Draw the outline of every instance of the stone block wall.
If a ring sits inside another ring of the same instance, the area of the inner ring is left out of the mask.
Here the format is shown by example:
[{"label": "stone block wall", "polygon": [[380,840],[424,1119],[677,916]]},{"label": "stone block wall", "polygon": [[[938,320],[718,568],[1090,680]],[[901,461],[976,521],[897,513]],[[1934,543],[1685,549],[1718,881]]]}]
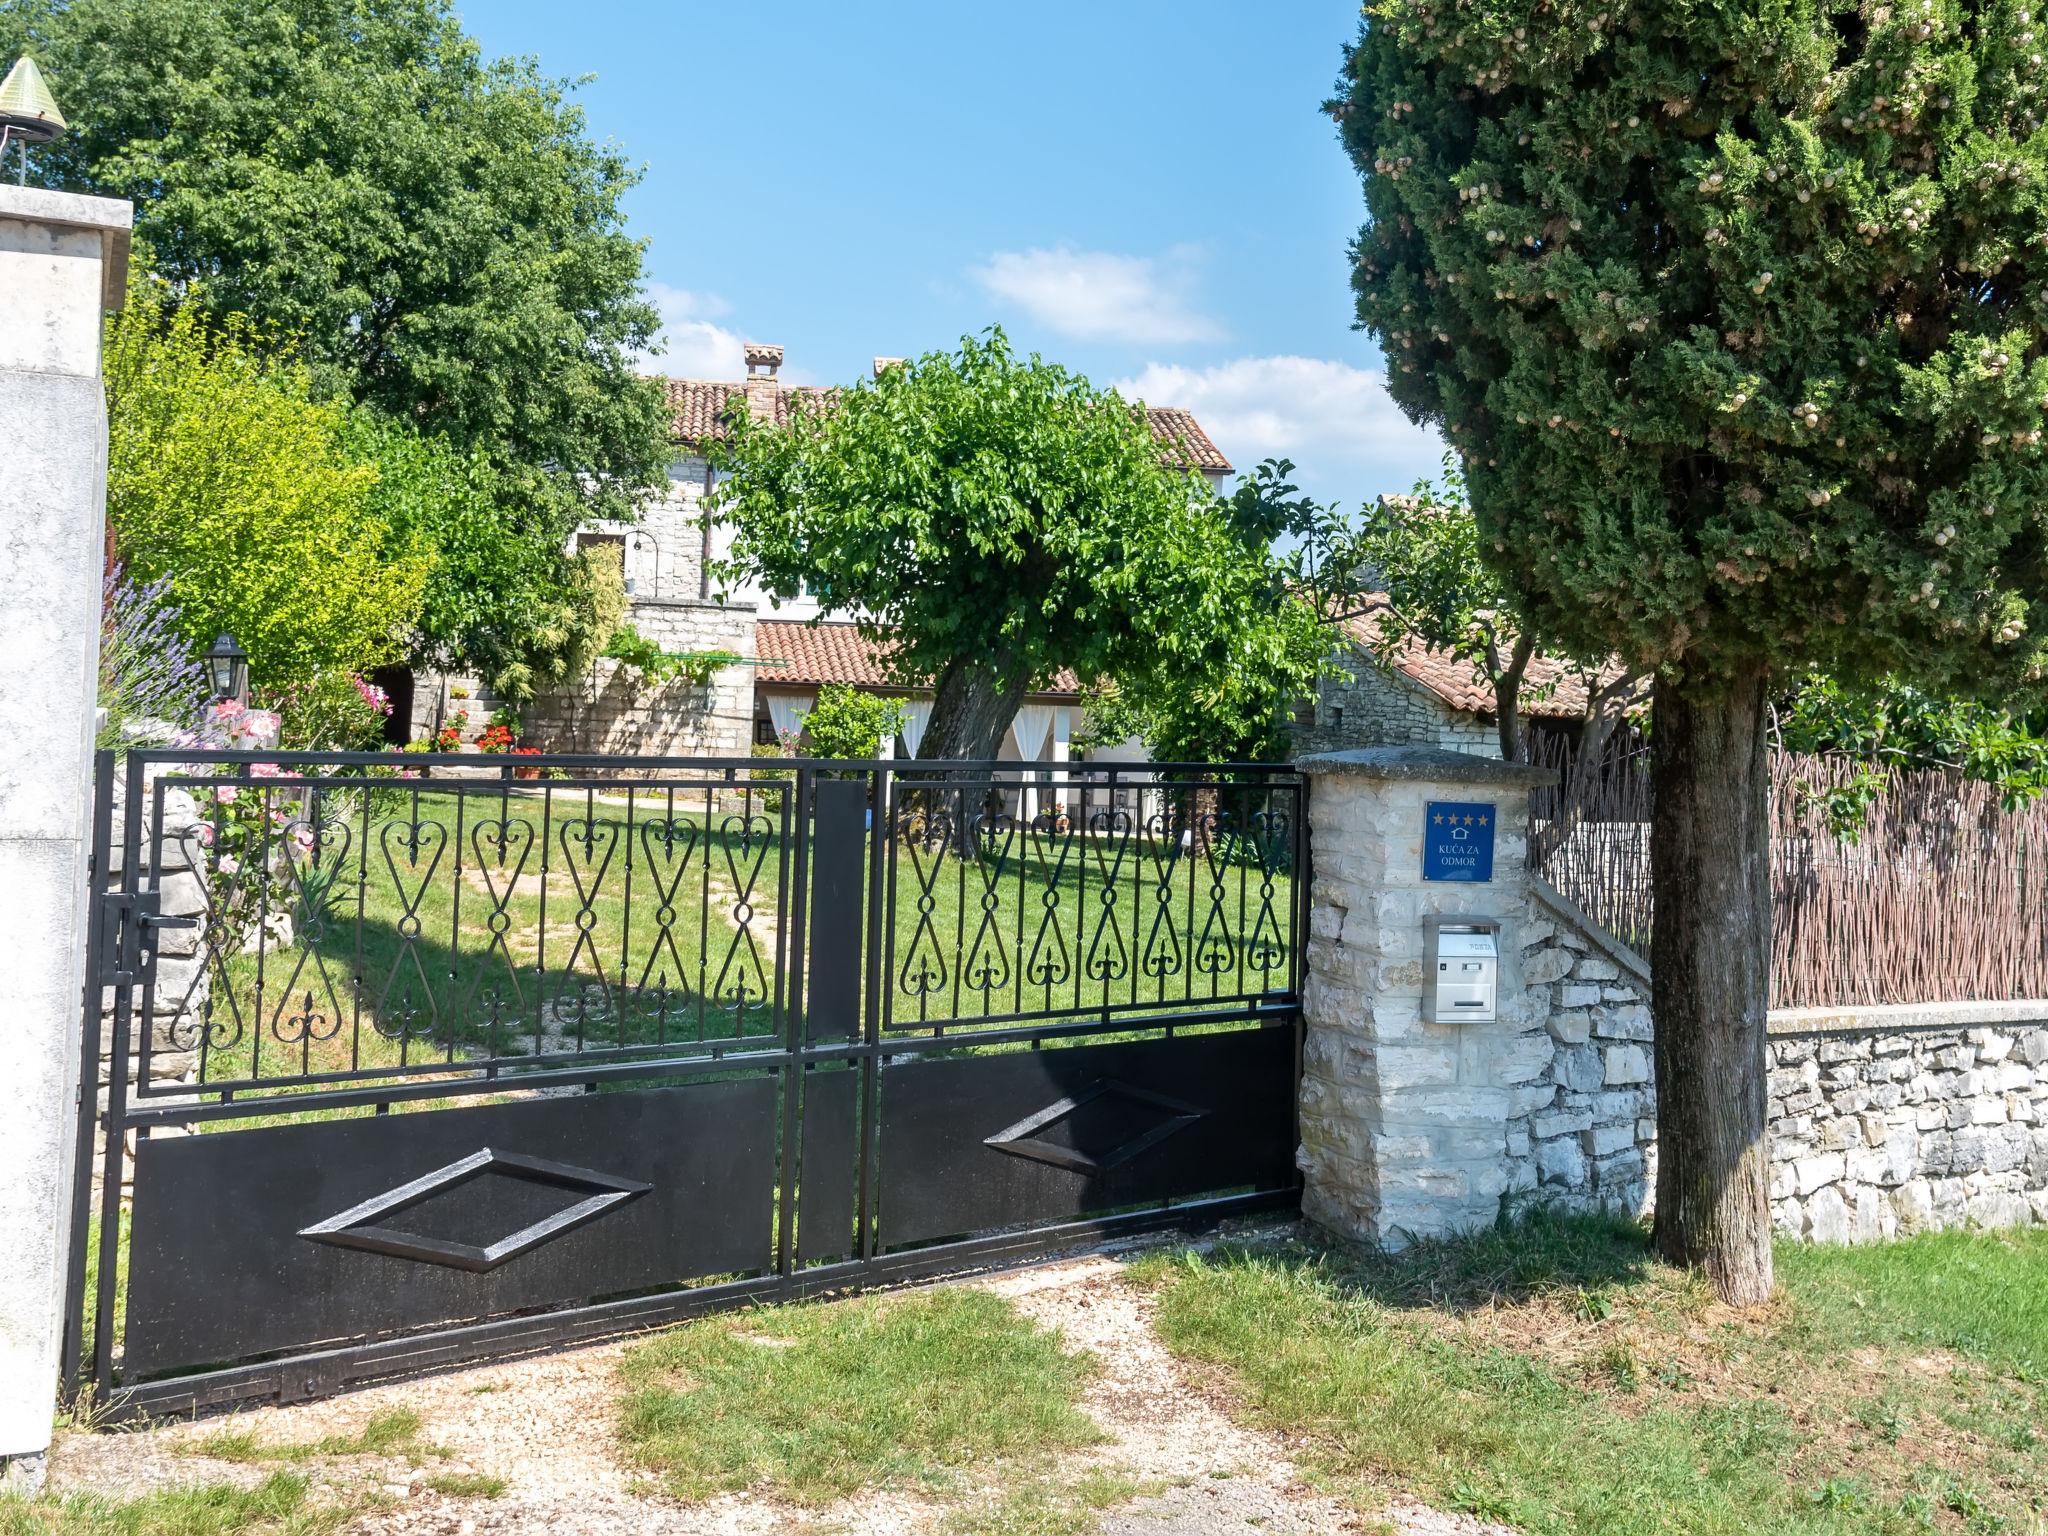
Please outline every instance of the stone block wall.
[{"label": "stone block wall", "polygon": [[[1930,1229],[2048,1224],[2048,1002],[1942,1003],[1776,1011],[1769,1016],[1771,1192],[1774,1225],[1784,1235],[1820,1242],[1866,1241]],[[1523,935],[1522,976],[1531,989],[1548,987],[1552,1056],[1531,1079],[1514,1087],[1518,1114],[1507,1130],[1512,1197],[1574,1208],[1603,1207],[1647,1215],[1654,1190],[1656,1103],[1651,1061],[1650,975],[1642,960],[1538,879],[1531,884],[1539,914]]]},{"label": "stone block wall", "polygon": [[1932,1228],[2048,1224],[2048,1004],[2037,1002],[1781,1011],[1771,1016],[1772,1197],[1774,1222],[1785,1233],[1823,1242],[1863,1241]]},{"label": "stone block wall", "polygon": [[1615,942],[1545,882],[1531,876],[1534,916],[1520,933],[1522,978],[1532,995],[1531,1013],[1543,1022],[1521,1059],[1528,1078],[1515,1086],[1513,1112],[1506,1131],[1510,1200],[1576,1209],[1606,1208],[1638,1215],[1647,1211],[1654,1179],[1655,1097],[1652,1070],[1649,974],[1638,957]]},{"label": "stone block wall", "polygon": [[[721,668],[704,687],[680,676],[660,686],[615,661],[600,658],[577,684],[540,695],[523,712],[524,743],[547,751],[665,756],[746,756],[752,747],[754,715],[754,668],[742,664]],[[754,653],[755,612],[751,607],[687,599],[634,599],[626,618],[643,636],[670,652],[726,651],[747,657]]]},{"label": "stone block wall", "polygon": [[585,534],[620,537],[624,540],[624,572],[635,598],[705,600],[713,596],[705,565],[706,532],[702,503],[710,483],[708,466],[703,458],[689,455],[671,464],[665,494],[642,504],[639,519],[633,523],[594,521],[579,531]]}]

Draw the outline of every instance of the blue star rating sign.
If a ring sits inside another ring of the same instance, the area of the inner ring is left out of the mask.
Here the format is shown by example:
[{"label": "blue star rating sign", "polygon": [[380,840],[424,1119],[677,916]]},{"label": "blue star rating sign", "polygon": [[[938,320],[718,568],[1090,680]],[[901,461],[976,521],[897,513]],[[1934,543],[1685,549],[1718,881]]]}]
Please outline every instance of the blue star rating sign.
[{"label": "blue star rating sign", "polygon": [[1422,877],[1427,881],[1488,882],[1492,879],[1495,839],[1496,807],[1490,804],[1434,801],[1425,803],[1422,854]]}]

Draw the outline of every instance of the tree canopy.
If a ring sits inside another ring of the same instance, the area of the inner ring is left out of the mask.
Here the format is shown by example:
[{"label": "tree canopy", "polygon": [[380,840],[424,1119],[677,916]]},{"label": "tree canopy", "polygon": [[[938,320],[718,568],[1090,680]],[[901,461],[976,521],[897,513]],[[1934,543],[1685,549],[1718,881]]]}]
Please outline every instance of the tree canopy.
[{"label": "tree canopy", "polygon": [[194,309],[167,311],[154,288],[141,283],[110,330],[104,363],[109,407],[108,518],[118,550],[132,577],[153,587],[175,612],[178,630],[195,649],[228,631],[249,651],[251,680],[274,689],[302,685],[327,669],[361,671],[402,653],[435,564],[432,544],[379,503],[377,466],[349,454],[344,442],[349,406],[315,398],[305,369],[264,360],[258,339],[237,322],[215,332]]},{"label": "tree canopy", "polygon": [[407,498],[415,524],[430,493],[447,501],[434,515],[442,557],[427,592],[414,659],[471,666],[513,698],[558,675],[592,628],[590,583],[563,550],[569,532],[588,516],[631,517],[635,496],[660,482],[668,454],[668,418],[658,388],[636,374],[659,318],[641,295],[642,249],[625,231],[620,201],[638,175],[615,148],[592,140],[565,86],[527,60],[487,60],[443,0],[21,0],[0,10],[0,54],[33,51],[65,108],[72,130],[36,157],[37,174],[54,186],[133,199],[140,263],[217,328],[230,320],[302,365],[313,397],[351,400],[395,424],[397,437],[355,428],[356,449],[382,466],[380,499]]},{"label": "tree canopy", "polygon": [[486,60],[443,0],[23,0],[0,19],[0,52],[33,51],[73,125],[36,163],[52,185],[135,200],[137,238],[153,271],[219,318],[238,312],[267,334],[294,341],[319,381],[465,449],[481,448],[530,515],[545,508],[559,521],[583,505],[617,514],[666,461],[666,426],[658,390],[635,375],[634,354],[653,340],[659,317],[640,295],[641,246],[625,233],[619,202],[638,174],[614,148],[592,141],[562,82],[543,77],[531,60]]},{"label": "tree canopy", "polygon": [[726,576],[755,578],[778,599],[807,593],[860,618],[903,683],[936,686],[933,713],[919,748],[922,758],[993,757],[1024,695],[1069,668],[1085,682],[1106,679],[1155,699],[1172,696],[1225,736],[1268,729],[1275,695],[1266,663],[1286,651],[1292,619],[1273,604],[1273,566],[1267,550],[1248,548],[1200,476],[1165,463],[1142,409],[1037,356],[1018,357],[997,329],[845,389],[779,427],[735,416],[714,506],[736,529]]},{"label": "tree canopy", "polygon": [[2041,255],[2048,218],[2048,147],[2039,131],[2040,47],[2023,3],[1869,7],[1796,3],[1713,11],[1660,3],[1618,11],[1546,1],[1390,0],[1374,7],[1333,110],[1366,181],[1370,220],[1354,247],[1359,320],[1387,343],[1394,398],[1462,449],[1484,547],[1545,627],[1581,649],[1697,677],[1759,666],[1868,677],[1896,671],[1931,684],[1996,691],[2039,681],[2048,662],[2048,464],[2039,447],[2048,390],[2048,288]]},{"label": "tree canopy", "polygon": [[2048,667],[2048,467],[2040,443],[2048,393],[2048,137],[2041,132],[2041,46],[2029,0],[1924,0],[1918,5],[1772,3],[1711,9],[1660,0],[1618,8],[1573,0],[1381,0],[1369,8],[1331,108],[1364,182],[1368,220],[1353,248],[1358,320],[1384,345],[1394,399],[1462,451],[1482,548],[1535,626],[1574,652],[1655,670],[1654,969],[1659,1129],[1657,1241],[1670,1258],[1703,1264],[1725,1297],[1758,1300],[1771,1286],[1763,1078],[1768,922],[1763,714],[1772,679],[1814,670],[1990,694],[2035,689]]}]

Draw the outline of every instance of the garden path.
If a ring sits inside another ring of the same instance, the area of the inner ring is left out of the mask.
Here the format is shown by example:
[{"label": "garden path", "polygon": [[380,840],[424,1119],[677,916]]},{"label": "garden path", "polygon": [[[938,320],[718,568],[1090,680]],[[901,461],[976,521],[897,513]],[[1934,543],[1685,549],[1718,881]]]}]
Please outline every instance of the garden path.
[{"label": "garden path", "polygon": [[[255,1483],[278,1468],[277,1462],[224,1461],[177,1450],[230,1427],[273,1445],[357,1435],[374,1416],[408,1408],[423,1420],[416,1444],[442,1448],[443,1456],[335,1456],[294,1463],[336,1498],[375,1501],[343,1528],[352,1536],[739,1536],[798,1530],[853,1536],[940,1536],[977,1505],[976,1495],[944,1501],[894,1489],[867,1492],[823,1509],[800,1510],[766,1496],[727,1495],[688,1505],[664,1497],[625,1461],[614,1432],[622,1342],[371,1388],[320,1402],[252,1411],[236,1419],[118,1434],[65,1434],[52,1454],[52,1491],[128,1496],[173,1483]],[[1172,1357],[1150,1325],[1150,1298],[1122,1281],[1120,1255],[1108,1250],[959,1282],[991,1290],[1101,1362],[1082,1404],[1109,1438],[1060,1462],[1051,1481],[1061,1485],[1095,1470],[1123,1474],[1146,1491],[1097,1518],[1101,1536],[1274,1536],[1383,1531],[1399,1536],[1509,1536],[1503,1529],[1397,1497],[1373,1518],[1307,1486],[1292,1466],[1284,1438],[1235,1422],[1224,1403]],[[502,1480],[497,1497],[463,1496],[435,1490],[467,1475]],[[1007,1489],[993,1476],[982,1493],[991,1504]]]}]

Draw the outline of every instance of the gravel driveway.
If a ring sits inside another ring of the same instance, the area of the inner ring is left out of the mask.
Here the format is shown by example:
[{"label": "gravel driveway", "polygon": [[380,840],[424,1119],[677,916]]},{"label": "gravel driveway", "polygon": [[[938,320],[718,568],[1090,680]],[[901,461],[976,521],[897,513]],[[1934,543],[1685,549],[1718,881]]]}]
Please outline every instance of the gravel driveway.
[{"label": "gravel driveway", "polygon": [[[516,1533],[520,1536],[734,1536],[805,1529],[855,1536],[938,1536],[949,1516],[1004,1492],[999,1481],[950,1504],[894,1490],[869,1491],[823,1510],[799,1510],[766,1496],[736,1495],[681,1505],[648,1486],[620,1457],[614,1431],[617,1360],[627,1345],[614,1343],[371,1388],[320,1402],[251,1411],[234,1422],[266,1441],[300,1443],[356,1433],[376,1413],[405,1406],[423,1418],[422,1438],[451,1454],[419,1468],[398,1457],[350,1456],[298,1464],[336,1497],[373,1494],[376,1505],[346,1525],[353,1536]],[[1150,1325],[1150,1299],[1121,1281],[1118,1257],[1097,1253],[959,1282],[989,1289],[1102,1361],[1083,1402],[1109,1439],[1061,1463],[1055,1482],[1098,1468],[1123,1474],[1151,1491],[1099,1517],[1104,1536],[1293,1536],[1297,1533],[1391,1531],[1406,1536],[1510,1536],[1502,1528],[1398,1498],[1368,1517],[1303,1484],[1280,1438],[1239,1424],[1173,1359]],[[52,1451],[50,1491],[126,1495],[169,1483],[254,1483],[276,1468],[178,1453],[175,1442],[217,1433],[224,1420],[126,1433],[65,1434]],[[505,1489],[498,1497],[455,1497],[430,1490],[425,1479],[465,1473],[499,1478]]]}]

